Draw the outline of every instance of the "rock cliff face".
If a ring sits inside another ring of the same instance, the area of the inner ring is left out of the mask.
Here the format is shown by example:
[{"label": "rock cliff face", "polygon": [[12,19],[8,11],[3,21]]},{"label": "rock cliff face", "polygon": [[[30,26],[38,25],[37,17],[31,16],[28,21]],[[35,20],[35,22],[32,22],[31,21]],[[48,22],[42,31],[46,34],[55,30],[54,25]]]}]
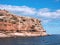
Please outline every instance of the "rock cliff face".
[{"label": "rock cliff face", "polygon": [[[47,35],[45,30],[43,28],[40,22],[42,22],[38,20],[38,19],[26,17],[18,16],[11,14],[7,11],[5,10],[0,10],[0,37],[5,37],[18,36],[43,36]],[[1,34],[2,34],[2,35],[1,36]]]}]

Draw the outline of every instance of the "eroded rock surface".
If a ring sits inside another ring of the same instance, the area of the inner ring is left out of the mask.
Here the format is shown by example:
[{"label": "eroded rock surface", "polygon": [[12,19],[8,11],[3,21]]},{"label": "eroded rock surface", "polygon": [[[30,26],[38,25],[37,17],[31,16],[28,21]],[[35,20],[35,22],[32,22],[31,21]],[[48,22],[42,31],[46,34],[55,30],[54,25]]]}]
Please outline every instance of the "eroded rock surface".
[{"label": "eroded rock surface", "polygon": [[43,28],[41,24],[41,20],[40,22],[38,19],[27,17],[17,16],[9,13],[8,11],[4,10],[0,10],[0,34],[3,34],[3,36],[0,35],[0,37],[6,36],[4,37],[10,37],[15,35],[16,36],[43,36],[47,35],[45,30]]}]

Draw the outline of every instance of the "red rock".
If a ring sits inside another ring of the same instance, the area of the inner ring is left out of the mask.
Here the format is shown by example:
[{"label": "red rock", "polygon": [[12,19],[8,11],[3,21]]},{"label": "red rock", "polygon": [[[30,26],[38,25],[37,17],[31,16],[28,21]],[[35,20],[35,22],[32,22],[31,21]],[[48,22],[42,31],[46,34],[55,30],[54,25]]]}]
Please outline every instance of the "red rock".
[{"label": "red rock", "polygon": [[[7,31],[8,32],[12,31],[10,32],[27,32],[28,33],[29,32],[33,34],[34,33],[38,34],[37,33],[39,34],[42,35],[47,35],[46,32],[42,27],[40,22],[42,22],[38,20],[38,19],[26,17],[17,16],[9,13],[8,11],[4,10],[0,10],[0,31],[2,31],[2,30],[6,32]],[[40,34],[40,33],[41,33],[42,34]]]}]

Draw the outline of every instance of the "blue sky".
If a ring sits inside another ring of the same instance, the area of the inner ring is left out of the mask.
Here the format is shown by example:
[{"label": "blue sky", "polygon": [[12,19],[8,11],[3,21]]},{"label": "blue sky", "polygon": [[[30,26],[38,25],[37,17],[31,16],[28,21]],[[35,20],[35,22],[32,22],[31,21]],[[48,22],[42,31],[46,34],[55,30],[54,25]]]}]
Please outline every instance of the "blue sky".
[{"label": "blue sky", "polygon": [[49,35],[50,34],[60,34],[60,0],[0,0],[0,9],[5,9],[11,12],[12,13],[23,16],[27,16],[37,18],[41,20],[42,21],[42,25]]}]

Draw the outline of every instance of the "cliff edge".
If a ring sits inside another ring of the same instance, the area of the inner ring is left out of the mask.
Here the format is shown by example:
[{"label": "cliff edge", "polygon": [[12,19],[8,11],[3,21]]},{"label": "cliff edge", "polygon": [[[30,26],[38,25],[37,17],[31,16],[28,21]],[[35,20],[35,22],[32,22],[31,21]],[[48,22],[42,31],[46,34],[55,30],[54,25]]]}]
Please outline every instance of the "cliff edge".
[{"label": "cliff edge", "polygon": [[41,24],[41,23],[42,22],[37,19],[28,17],[24,17],[11,14],[9,12],[5,10],[0,10],[0,37],[6,37],[19,36],[43,36],[47,35],[46,31],[44,30]]}]

